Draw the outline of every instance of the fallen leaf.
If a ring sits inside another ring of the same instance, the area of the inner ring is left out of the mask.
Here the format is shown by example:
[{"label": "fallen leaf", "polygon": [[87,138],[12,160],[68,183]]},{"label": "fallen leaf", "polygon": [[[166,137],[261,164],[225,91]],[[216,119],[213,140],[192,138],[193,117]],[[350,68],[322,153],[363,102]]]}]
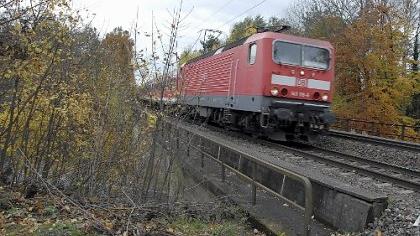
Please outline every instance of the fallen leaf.
[{"label": "fallen leaf", "polygon": [[4,214],[0,212],[0,225],[4,225],[6,221],[6,219],[4,215],[2,215]]},{"label": "fallen leaf", "polygon": [[113,223],[111,222],[105,222],[105,226],[108,230],[112,230],[113,226]]},{"label": "fallen leaf", "polygon": [[63,208],[65,211],[70,212],[70,207],[67,205],[66,204]]}]

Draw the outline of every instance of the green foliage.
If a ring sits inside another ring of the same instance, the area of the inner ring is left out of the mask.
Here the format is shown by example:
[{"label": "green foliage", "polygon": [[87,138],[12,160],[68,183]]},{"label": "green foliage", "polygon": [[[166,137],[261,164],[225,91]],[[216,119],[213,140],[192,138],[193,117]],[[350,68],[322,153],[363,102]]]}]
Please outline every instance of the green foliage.
[{"label": "green foliage", "polygon": [[53,216],[57,214],[58,212],[57,208],[53,206],[47,206],[44,211],[44,215],[49,216]]},{"label": "green foliage", "polygon": [[262,16],[258,15],[259,16],[251,17],[247,17],[241,21],[237,23],[235,23],[230,32],[230,34],[227,41],[230,42],[234,42],[240,39],[253,34],[256,33],[258,28],[263,28],[267,26],[267,24],[265,20]]},{"label": "green foliage", "polygon": [[218,48],[221,46],[221,41],[215,35],[211,34],[209,34],[205,41],[200,41],[202,46],[202,50],[199,51],[203,54],[209,52]]},{"label": "green foliage", "polygon": [[12,196],[11,198],[10,194],[5,193],[1,191],[0,192],[0,211],[7,211],[11,209],[12,207],[11,200]]},{"label": "green foliage", "polygon": [[288,21],[284,19],[282,19],[275,17],[271,17],[267,20],[262,17],[263,16],[258,15],[254,17],[247,17],[243,19],[243,20],[239,22],[234,24],[230,32],[230,34],[227,40],[228,43],[237,41],[238,40],[256,33],[258,29],[267,28],[274,29],[272,30],[278,29],[282,26],[285,25],[289,25]]},{"label": "green foliage", "polygon": [[34,236],[82,236],[86,235],[86,234],[79,230],[76,226],[72,224],[60,223],[55,223],[53,224],[47,224],[43,225],[38,229],[35,231]]},{"label": "green foliage", "polygon": [[185,64],[190,60],[199,56],[200,56],[201,53],[198,51],[193,51],[190,49],[188,50],[184,50],[181,54],[179,61],[179,63],[181,66]]},{"label": "green foliage", "polygon": [[198,219],[186,218],[180,218],[173,222],[170,226],[172,228],[176,231],[188,236],[202,235],[223,236],[236,236],[241,232],[245,233],[243,226],[235,222],[230,221],[226,221],[222,223],[216,223],[206,222]]}]

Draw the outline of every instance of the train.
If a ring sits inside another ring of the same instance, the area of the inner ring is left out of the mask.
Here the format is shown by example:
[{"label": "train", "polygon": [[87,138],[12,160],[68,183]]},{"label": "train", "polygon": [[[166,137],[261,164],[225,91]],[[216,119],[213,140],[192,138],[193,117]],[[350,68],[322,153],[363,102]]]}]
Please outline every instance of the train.
[{"label": "train", "polygon": [[331,110],[333,91],[332,83],[334,79],[335,50],[331,43],[326,41],[295,36],[281,32],[264,31],[259,32],[200,56],[189,61],[180,68],[177,85],[180,95],[177,102],[183,107],[185,112],[198,116],[209,122],[280,141],[299,139],[310,142],[316,142],[320,134],[328,129],[331,124],[335,122],[335,118]]}]

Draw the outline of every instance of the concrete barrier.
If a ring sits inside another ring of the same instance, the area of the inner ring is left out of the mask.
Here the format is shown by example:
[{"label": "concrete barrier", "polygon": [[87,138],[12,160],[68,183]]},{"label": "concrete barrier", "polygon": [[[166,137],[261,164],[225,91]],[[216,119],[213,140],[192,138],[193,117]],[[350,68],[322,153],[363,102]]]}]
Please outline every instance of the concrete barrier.
[{"label": "concrete barrier", "polygon": [[[378,194],[359,189],[355,189],[350,186],[325,176],[311,172],[288,163],[276,160],[276,164],[293,172],[305,176],[311,181],[313,188],[313,195],[314,215],[317,220],[333,228],[348,232],[360,232],[368,225],[366,224],[373,222],[375,217],[379,217],[387,206],[387,197],[383,195]],[[216,157],[219,155],[223,162],[247,176],[252,176],[252,164],[249,160],[242,158],[235,150],[241,148],[230,144],[222,143],[219,139],[203,132],[192,129],[189,127],[178,124],[176,128],[171,127],[179,130],[180,139],[187,140],[190,145],[196,147],[200,146],[203,152]],[[297,181],[275,172],[262,166],[258,166],[255,178],[261,184],[275,192],[280,193],[300,205],[304,205],[305,197],[303,185]],[[188,145],[181,145],[181,148],[188,148]],[[171,132],[169,127],[165,132]]]}]

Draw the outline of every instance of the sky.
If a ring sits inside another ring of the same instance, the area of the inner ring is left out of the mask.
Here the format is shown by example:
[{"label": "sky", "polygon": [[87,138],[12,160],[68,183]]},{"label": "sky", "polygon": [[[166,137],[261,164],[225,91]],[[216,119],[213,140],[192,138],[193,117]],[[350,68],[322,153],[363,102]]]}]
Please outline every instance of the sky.
[{"label": "sky", "polygon": [[[284,17],[287,15],[287,9],[293,0],[184,0],[182,10],[185,18],[181,25],[180,36],[178,41],[180,50],[194,45],[200,35],[199,31],[202,29],[215,29],[222,30],[225,34],[221,37],[226,37],[233,24],[248,16],[261,15],[267,17],[273,16]],[[95,27],[103,34],[110,31],[116,27],[120,26],[132,32],[136,21],[136,16],[138,11],[138,19],[139,43],[139,47],[147,48],[149,39],[145,37],[145,33],[151,33],[152,23],[152,13],[159,29],[164,32],[168,32],[170,13],[180,4],[180,0],[90,0],[73,0],[73,7],[82,11],[86,22],[90,23]],[[246,11],[256,5],[258,6],[249,11]]]}]

